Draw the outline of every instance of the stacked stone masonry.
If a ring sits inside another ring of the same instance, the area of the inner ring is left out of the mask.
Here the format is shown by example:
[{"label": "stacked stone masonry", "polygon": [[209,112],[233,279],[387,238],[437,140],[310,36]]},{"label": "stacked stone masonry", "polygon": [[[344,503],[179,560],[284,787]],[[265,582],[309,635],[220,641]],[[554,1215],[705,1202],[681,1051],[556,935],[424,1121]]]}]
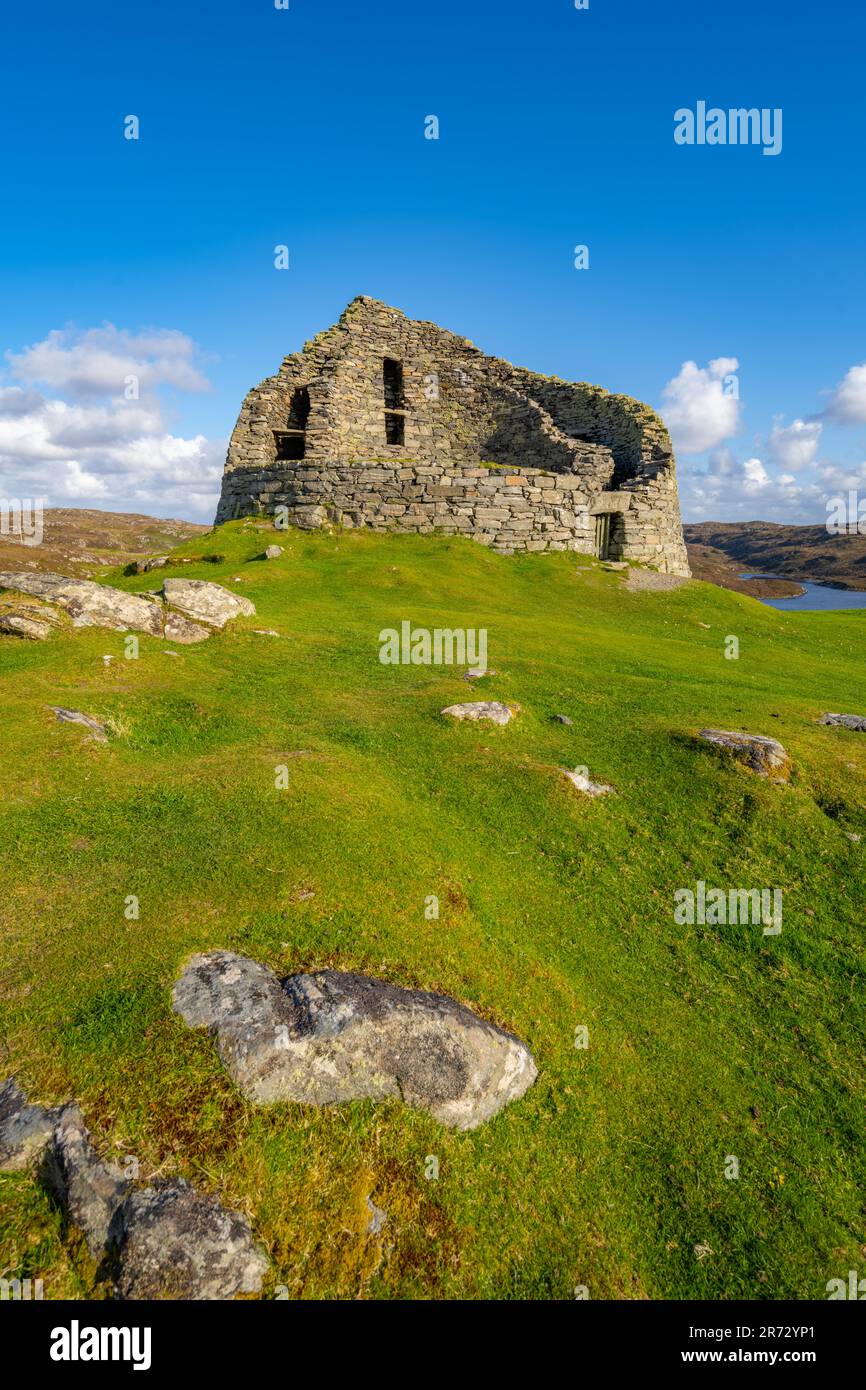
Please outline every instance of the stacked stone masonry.
[{"label": "stacked stone masonry", "polygon": [[461,533],[500,551],[566,550],[647,563],[668,574],[689,575],[680,517],[673,450],[662,420],[642,402],[589,385],[542,376],[480,353],[469,341],[368,298],[354,300],[335,327],[315,338],[246,396],[230,442],[216,522],[252,514],[283,514],[288,522],[307,529],[332,524],[386,531]]}]

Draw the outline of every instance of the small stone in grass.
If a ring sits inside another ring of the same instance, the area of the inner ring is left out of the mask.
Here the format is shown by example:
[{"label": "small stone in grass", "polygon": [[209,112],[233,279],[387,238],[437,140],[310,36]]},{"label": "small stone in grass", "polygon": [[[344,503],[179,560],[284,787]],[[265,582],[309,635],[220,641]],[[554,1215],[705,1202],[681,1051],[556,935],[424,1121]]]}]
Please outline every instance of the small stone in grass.
[{"label": "small stone in grass", "polygon": [[448,716],[461,721],[466,720],[474,721],[483,720],[488,720],[499,725],[506,725],[513,719],[514,713],[510,707],[500,702],[492,701],[483,701],[458,704],[447,707],[441,711],[442,715]]}]

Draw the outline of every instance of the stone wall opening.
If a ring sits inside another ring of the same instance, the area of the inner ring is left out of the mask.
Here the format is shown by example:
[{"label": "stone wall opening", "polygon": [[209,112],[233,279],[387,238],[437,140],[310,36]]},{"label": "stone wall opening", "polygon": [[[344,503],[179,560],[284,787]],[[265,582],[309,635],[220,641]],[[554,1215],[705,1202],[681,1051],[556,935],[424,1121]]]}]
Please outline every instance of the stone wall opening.
[{"label": "stone wall opening", "polygon": [[606,560],[610,557],[611,526],[612,513],[598,513],[595,517],[595,539],[596,553],[599,559]]},{"label": "stone wall opening", "polygon": [[275,447],[275,458],[279,461],[288,461],[304,459],[305,454],[305,432],[298,430],[274,431]]},{"label": "stone wall opening", "polygon": [[385,358],[383,362],[383,389],[385,409],[385,431],[386,443],[390,445],[403,445],[405,441],[405,427],[403,371],[401,362],[395,359]]},{"label": "stone wall opening", "polygon": [[385,421],[386,443],[390,445],[403,445],[405,441],[405,418],[402,413],[386,412]]},{"label": "stone wall opening", "polygon": [[383,364],[384,403],[387,411],[400,411],[404,408],[403,366],[398,360],[385,358]]},{"label": "stone wall opening", "polygon": [[289,429],[305,431],[307,426],[310,409],[310,399],[308,387],[301,387],[294,390],[290,404],[289,418],[287,424]]},{"label": "stone wall opening", "polygon": [[274,432],[275,448],[275,460],[280,461],[296,461],[304,458],[306,450],[306,430],[310,409],[310,397],[307,387],[301,387],[294,390],[290,403],[286,429]]}]

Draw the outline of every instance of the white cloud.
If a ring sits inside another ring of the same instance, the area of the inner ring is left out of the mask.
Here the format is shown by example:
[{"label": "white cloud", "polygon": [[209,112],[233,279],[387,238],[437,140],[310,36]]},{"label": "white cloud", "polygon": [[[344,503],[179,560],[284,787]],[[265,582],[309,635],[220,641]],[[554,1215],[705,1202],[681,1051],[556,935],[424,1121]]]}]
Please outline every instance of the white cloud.
[{"label": "white cloud", "polygon": [[866,490],[866,463],[850,466],[837,465],[827,462],[819,466],[817,472],[828,493],[835,493],[852,489]]},{"label": "white cloud", "polygon": [[737,433],[740,421],[740,403],[731,389],[735,384],[732,380],[739,364],[735,357],[713,359],[706,368],[701,368],[693,361],[684,361],[679,372],[664,388],[662,414],[670,433],[676,450],[681,453],[698,453],[714,448]]},{"label": "white cloud", "polygon": [[686,521],[716,520],[721,521],[771,520],[782,523],[807,524],[823,518],[823,491],[816,483],[800,481],[790,473],[772,474],[761,459],[752,457],[741,462],[726,448],[712,453],[705,470],[680,469],[680,491],[683,516]]},{"label": "white cloud", "polygon": [[174,330],[154,329],[137,335],[106,324],[80,333],[72,327],[51,331],[45,339],[17,353],[7,352],[6,356],[16,380],[43,385],[78,397],[123,395],[128,378],[135,377],[142,392],[160,385],[169,385],[184,391],[207,391],[210,383],[195,364],[196,346],[187,336]]},{"label": "white cloud", "polygon": [[859,424],[866,423],[866,362],[850,368],[840,384],[830,394],[830,399],[826,412],[827,417],[842,424]]},{"label": "white cloud", "polygon": [[768,444],[771,456],[775,462],[790,472],[799,473],[814,462],[820,441],[822,426],[819,421],[806,422],[796,418],[789,426],[775,425],[770,434]]},{"label": "white cloud", "polygon": [[743,487],[746,493],[753,494],[760,492],[770,485],[770,479],[761,461],[755,457],[745,461],[742,467],[742,473]]},{"label": "white cloud", "polygon": [[[111,510],[210,520],[216,507],[226,443],[197,434],[190,439],[170,432],[156,386],[199,392],[210,386],[194,364],[196,345],[183,334],[157,329],[137,335],[108,326],[76,335],[72,329],[50,333],[42,343],[6,356],[13,374],[28,385],[0,386],[0,496],[42,496],[48,505],[68,502]],[[125,376],[138,376],[142,398],[126,401],[123,390]],[[45,383],[51,392],[34,389],[33,383]]]}]

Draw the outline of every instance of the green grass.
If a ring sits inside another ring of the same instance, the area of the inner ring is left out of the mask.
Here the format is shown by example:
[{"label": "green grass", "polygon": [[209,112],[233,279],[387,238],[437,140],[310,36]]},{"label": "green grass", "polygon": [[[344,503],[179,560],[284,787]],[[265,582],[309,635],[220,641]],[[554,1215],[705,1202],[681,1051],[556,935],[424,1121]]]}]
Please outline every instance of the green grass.
[{"label": "green grass", "polygon": [[[285,533],[280,561],[257,561],[272,534],[235,522],[176,551],[227,557],[110,582],[140,592],[174,573],[222,582],[255,600],[258,615],[170,658],[160,642],[142,636],[139,660],[124,660],[122,634],[67,629],[43,645],[2,640],[0,686],[5,755],[0,763],[1,1062],[41,1101],[78,1098],[101,1152],[139,1158],[142,1176],[179,1172],[247,1212],[274,1266],[268,1292],[283,1284],[292,1297],[568,1298],[583,1283],[593,1298],[824,1298],[826,1281],[864,1263],[863,972],[866,737],[815,724],[822,710],[864,710],[864,614],[786,614],[697,582],[670,593],[627,593],[620,578],[569,554],[504,558],[459,538]],[[283,974],[332,964],[452,995],[525,1039],[541,1072],[528,1094],[478,1131],[456,1135],[397,1102],[255,1110],[234,1091],[206,1037],[189,1032],[170,1012],[169,989],[189,952],[220,947],[251,954]],[[0,1277],[43,1277],[46,1297],[88,1296],[88,1276],[62,1241],[59,1220],[29,1175],[0,1176]],[[407,618],[417,626],[487,628],[492,675],[470,687],[453,668],[381,666],[377,634]],[[676,926],[673,893],[700,878],[712,886],[784,889],[784,932],[772,939],[753,926]],[[693,738],[705,724],[777,735],[795,766],[788,787],[757,778]],[[522,713],[507,729],[440,719],[445,704],[484,696],[520,703]],[[50,703],[112,720],[109,745],[88,743],[81,728],[54,723]],[[617,797],[582,799],[556,770],[584,763]],[[388,1214],[381,1238],[367,1234],[367,1196]],[[740,637],[740,660],[724,659],[726,635]],[[275,767],[286,763],[290,788],[275,790]],[[428,894],[440,897],[439,920],[424,917]],[[740,1179],[725,1179],[726,1155],[738,1156]],[[439,1181],[424,1178],[427,1155],[439,1158]],[[141,902],[138,921],[123,914],[130,894]],[[589,1049],[574,1046],[577,1026],[589,1027]]]}]

